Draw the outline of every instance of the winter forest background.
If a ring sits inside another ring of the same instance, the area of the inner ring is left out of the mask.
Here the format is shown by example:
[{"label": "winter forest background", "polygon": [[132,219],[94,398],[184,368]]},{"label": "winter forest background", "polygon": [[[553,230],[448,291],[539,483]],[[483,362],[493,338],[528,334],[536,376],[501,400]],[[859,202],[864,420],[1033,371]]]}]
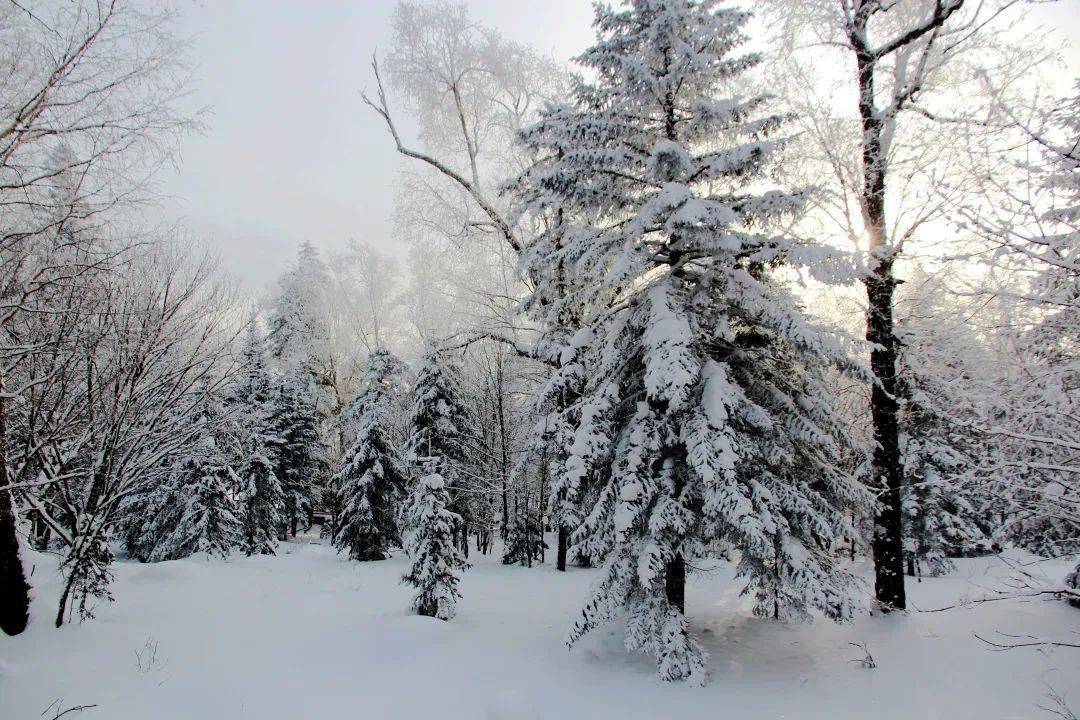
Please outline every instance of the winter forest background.
[{"label": "winter forest background", "polygon": [[[377,52],[341,91],[378,123],[362,143],[397,157],[361,173],[394,193],[387,238],[308,238],[281,269],[255,246],[242,261],[276,283],[239,283],[197,230],[171,220],[161,178],[182,167],[185,142],[213,130],[213,113],[191,109],[200,74],[173,7],[135,0],[3,0],[0,18],[0,627],[0,705],[23,717],[286,717],[312,708],[378,717],[1077,717],[1080,668],[1080,83],[1074,46],[1038,20],[1080,21],[1077,4],[998,0],[638,0],[594,7],[593,40],[568,64],[476,20],[467,4],[404,0],[393,6]],[[312,107],[310,133],[317,132],[334,107]]]}]

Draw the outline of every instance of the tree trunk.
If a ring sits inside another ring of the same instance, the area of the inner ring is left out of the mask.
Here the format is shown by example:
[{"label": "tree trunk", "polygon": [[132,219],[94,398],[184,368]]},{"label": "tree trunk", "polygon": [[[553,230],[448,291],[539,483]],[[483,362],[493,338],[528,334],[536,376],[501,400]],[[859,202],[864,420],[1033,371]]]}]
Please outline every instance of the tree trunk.
[{"label": "tree trunk", "polygon": [[[7,635],[17,635],[25,629],[29,615],[29,585],[26,578],[19,551],[14,500],[11,491],[0,489],[0,627]],[[6,451],[7,447],[7,422],[5,401],[0,397],[0,488],[5,488],[8,484]],[[0,374],[0,394],[4,389],[3,378]]]},{"label": "tree trunk", "polygon": [[665,588],[667,600],[673,605],[678,608],[679,612],[685,614],[685,561],[681,555],[676,555],[667,566],[665,580]]},{"label": "tree trunk", "polygon": [[871,411],[875,444],[873,455],[873,485],[879,492],[872,546],[875,565],[875,593],[879,609],[883,612],[906,609],[902,544],[901,489],[903,478],[899,447],[898,403],[896,397],[897,344],[894,332],[893,301],[896,282],[893,272],[893,251],[887,243],[885,201],[886,160],[882,143],[883,117],[875,106],[874,87],[875,57],[863,49],[856,52],[859,86],[859,108],[863,133],[862,152],[863,182],[861,202],[873,267],[871,274],[864,282],[867,290],[868,306],[866,338],[873,346],[871,353],[871,368],[874,379],[871,395]]},{"label": "tree trunk", "polygon": [[71,590],[71,579],[69,578],[65,583],[64,589],[60,598],[57,615],[55,619],[55,627],[59,628],[64,624],[67,605]]},{"label": "tree trunk", "polygon": [[10,492],[0,490],[0,627],[7,635],[16,635],[22,632],[27,626],[29,614],[29,593],[30,587],[26,579],[19,552],[13,499]]},{"label": "tree trunk", "polygon": [[891,271],[891,263],[883,263],[867,282],[869,309],[867,339],[877,347],[871,353],[871,365],[875,381],[871,392],[871,407],[874,429],[875,449],[873,455],[873,467],[876,489],[880,492],[875,518],[873,542],[876,597],[881,611],[902,610],[906,607],[903,565],[901,492],[903,476],[899,446],[898,406],[895,393],[897,356],[896,343],[893,333],[892,301],[895,284]]},{"label": "tree trunk", "polygon": [[556,569],[559,571],[565,571],[566,567],[568,536],[568,532],[564,527],[560,526],[558,530]]}]

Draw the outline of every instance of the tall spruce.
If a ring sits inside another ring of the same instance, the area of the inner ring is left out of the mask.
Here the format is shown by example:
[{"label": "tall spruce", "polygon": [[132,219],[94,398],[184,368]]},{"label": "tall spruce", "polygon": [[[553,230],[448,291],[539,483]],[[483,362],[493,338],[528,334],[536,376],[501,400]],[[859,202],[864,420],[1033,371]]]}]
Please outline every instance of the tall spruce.
[{"label": "tall spruce", "polygon": [[991,451],[987,439],[972,427],[971,413],[964,413],[964,405],[955,386],[951,388],[928,372],[921,372],[902,361],[900,373],[901,444],[905,475],[903,498],[903,521],[907,574],[914,576],[940,576],[955,568],[951,558],[969,556],[991,550],[992,518],[988,501],[975,485],[972,476],[978,457]]},{"label": "tall spruce", "polygon": [[281,534],[283,538],[290,533],[295,536],[301,523],[306,525],[312,510],[315,492],[315,483],[326,463],[326,449],[320,437],[319,418],[307,374],[300,372],[285,378],[271,401],[266,436],[267,444],[277,477],[282,489],[285,515]]},{"label": "tall spruce", "polygon": [[191,414],[192,444],[166,460],[161,469],[150,476],[124,502],[120,533],[129,555],[146,563],[187,557],[199,551],[223,557],[241,544],[241,514],[237,501],[240,491],[240,480],[234,469],[243,459],[242,442],[237,415],[239,409],[233,404],[227,409],[214,390],[207,388]]},{"label": "tall spruce", "polygon": [[[805,618],[813,608],[836,620],[850,616],[854,578],[840,567],[832,550],[852,509],[869,503],[865,490],[837,468],[846,443],[822,379],[826,363],[854,372],[844,341],[807,325],[795,300],[773,277],[773,267],[814,256],[772,229],[772,222],[801,210],[799,194],[761,188],[782,119],[762,113],[767,98],[734,99],[720,95],[725,84],[759,61],[755,54],[736,55],[749,14],[708,0],[638,0],[618,9],[596,6],[597,43],[578,59],[596,81],[578,80],[572,106],[553,108],[522,136],[539,160],[510,185],[525,214],[557,219],[523,255],[524,270],[537,284],[528,306],[539,322],[548,326],[569,312],[583,321],[563,352],[583,364],[584,387],[570,414],[574,435],[559,486],[582,520],[572,537],[574,549],[603,564],[599,579],[569,637],[569,642],[627,613],[626,647],[655,655],[662,679],[704,678],[705,653],[687,631],[684,576],[688,565],[717,541],[731,542],[742,551],[739,569],[760,614]],[[583,490],[594,480],[600,483],[587,507]]]},{"label": "tall spruce", "polygon": [[246,461],[240,472],[241,488],[240,499],[243,530],[242,548],[247,555],[264,554],[273,555],[276,551],[278,534],[286,521],[284,495],[272,463],[268,456],[269,444],[264,435],[256,433],[249,442]]},{"label": "tall spruce", "polygon": [[406,534],[404,548],[411,560],[410,568],[403,577],[403,582],[415,587],[416,593],[411,604],[418,614],[449,621],[455,616],[457,602],[460,598],[458,587],[461,572],[468,566],[463,556],[456,546],[456,536],[462,520],[459,515],[449,510],[450,498],[447,482],[437,470],[445,461],[428,459],[423,462],[421,473],[412,489],[405,513]]},{"label": "tall spruce", "polygon": [[243,536],[242,516],[236,502],[240,487],[240,480],[231,466],[211,457],[192,456],[185,459],[176,473],[176,485],[173,496],[179,503],[174,520],[167,527],[154,523],[148,531],[157,535],[154,546],[147,559],[152,562],[186,557],[201,552],[225,558],[233,549],[242,546]]},{"label": "tall spruce", "polygon": [[277,476],[284,493],[287,519],[282,535],[295,534],[301,524],[306,526],[321,486],[326,480],[326,442],[321,438],[326,404],[320,404],[326,382],[330,333],[327,312],[331,275],[315,247],[306,241],[301,247],[296,261],[279,280],[280,289],[270,314],[266,341],[275,365],[278,382],[272,397],[271,421],[267,433]]},{"label": "tall spruce", "polygon": [[348,418],[355,423],[354,441],[346,453],[337,477],[343,504],[341,526],[336,537],[336,546],[357,560],[381,560],[388,558],[391,548],[401,546],[398,512],[407,484],[407,470],[402,458],[403,450],[394,437],[392,413],[396,397],[401,391],[402,362],[385,349],[379,348],[372,352],[360,377],[359,393],[347,410]]},{"label": "tall spruce", "polygon": [[275,554],[279,534],[287,522],[285,496],[273,460],[280,448],[277,435],[272,434],[273,410],[271,381],[267,365],[267,342],[261,333],[257,317],[253,311],[249,318],[240,355],[240,363],[230,400],[240,420],[240,428],[243,434],[243,461],[237,466],[240,480],[239,507],[242,524],[242,548],[247,555]]},{"label": "tall spruce", "polygon": [[434,459],[449,496],[449,510],[459,516],[457,544],[467,555],[469,497],[462,491],[462,473],[465,457],[465,434],[467,419],[467,410],[463,401],[461,383],[457,369],[440,353],[433,343],[428,342],[419,364],[413,388],[413,408],[410,424],[408,460],[421,475],[425,463]]}]

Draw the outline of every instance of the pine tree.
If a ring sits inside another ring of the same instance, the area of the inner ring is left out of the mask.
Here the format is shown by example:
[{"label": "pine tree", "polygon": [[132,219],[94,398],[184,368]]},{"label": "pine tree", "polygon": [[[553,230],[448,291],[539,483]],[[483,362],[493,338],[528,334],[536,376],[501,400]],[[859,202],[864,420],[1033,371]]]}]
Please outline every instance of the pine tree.
[{"label": "pine tree", "polygon": [[283,489],[286,506],[286,523],[282,530],[282,538],[290,533],[295,535],[301,522],[306,525],[327,471],[326,445],[320,433],[324,416],[320,410],[320,394],[327,381],[330,332],[327,311],[331,276],[314,246],[306,241],[301,247],[296,262],[279,280],[280,290],[269,317],[267,345],[275,364],[278,381],[271,394],[270,424],[267,433],[276,474]]},{"label": "pine tree", "polygon": [[343,516],[336,543],[339,549],[348,550],[352,558],[358,560],[380,560],[388,558],[391,547],[402,545],[397,515],[407,483],[406,469],[402,461],[400,447],[395,444],[390,424],[393,400],[400,391],[400,375],[403,369],[402,362],[384,349],[380,348],[373,351],[360,378],[360,392],[346,412],[356,423],[355,439],[343,459],[342,467],[337,477],[343,500]]},{"label": "pine tree", "polygon": [[[580,420],[580,404],[576,402],[584,392],[586,371],[579,349],[572,346],[566,322],[577,324],[575,317],[564,310],[550,319],[536,347],[537,354],[555,368],[536,394],[533,401],[534,410],[541,419],[514,474],[520,473],[527,465],[538,465],[550,486],[549,499],[545,521],[557,532],[556,570],[565,571],[569,550],[569,536],[582,522],[581,509],[589,505],[602,481],[600,476],[584,477],[567,471],[567,463],[571,456],[569,451],[574,439],[574,429]],[[587,567],[590,563],[588,556],[578,551],[573,559],[579,565]],[[561,295],[566,284],[556,279],[557,292]],[[515,551],[512,555],[520,560],[528,555]],[[520,532],[511,527],[511,534],[521,536]],[[556,274],[561,277],[564,273],[560,265]]]},{"label": "pine tree", "polygon": [[528,508],[518,508],[508,522],[508,530],[501,561],[505,565],[516,564],[531,567],[534,561],[539,560],[544,544],[539,524],[533,516],[528,512]]},{"label": "pine tree", "polygon": [[303,242],[296,263],[279,280],[280,290],[269,319],[269,344],[272,355],[283,371],[287,373],[299,367],[317,365],[319,354],[323,352],[328,336],[327,324],[325,315],[327,290],[330,286],[329,273],[316,248],[308,242]]},{"label": "pine tree", "polygon": [[[552,109],[522,137],[540,159],[511,185],[523,212],[555,219],[522,259],[537,288],[528,306],[543,325],[569,310],[582,324],[562,352],[581,359],[586,380],[572,412],[573,437],[561,482],[567,503],[578,505],[588,484],[596,481],[595,502],[578,509],[582,521],[571,538],[577,549],[603,565],[599,582],[570,634],[569,641],[628,612],[627,647],[654,654],[663,680],[703,677],[704,652],[686,630],[684,582],[687,565],[715,541],[728,541],[741,550],[740,572],[760,614],[804,618],[814,608],[837,620],[851,615],[854,578],[838,566],[832,546],[845,533],[848,511],[869,501],[866,491],[838,469],[846,442],[822,379],[827,362],[856,373],[843,342],[806,324],[798,304],[773,277],[772,267],[815,257],[787,237],[770,231],[772,221],[799,211],[801,196],[779,190],[760,190],[781,118],[760,114],[766,98],[731,100],[716,96],[720,87],[757,62],[756,56],[731,54],[743,42],[747,14],[708,0],[638,0],[619,10],[596,7],[597,43],[578,59],[598,79],[577,84],[574,105]],[[555,288],[553,268],[574,268]]]},{"label": "pine tree", "polygon": [[199,551],[223,557],[240,544],[241,514],[236,503],[241,484],[233,468],[242,458],[240,431],[231,411],[226,411],[215,392],[206,390],[192,415],[191,426],[196,432],[191,447],[168,459],[161,471],[148,478],[124,505],[126,519],[121,531],[128,554],[145,562],[155,562],[187,557]]},{"label": "pine tree", "polygon": [[979,461],[996,453],[993,437],[980,433],[975,410],[984,391],[982,374],[974,370],[982,363],[993,363],[985,354],[984,344],[965,322],[949,322],[949,309],[938,298],[943,297],[940,275],[934,277],[914,266],[898,298],[898,336],[902,346],[898,370],[900,437],[904,473],[902,526],[908,575],[939,576],[955,567],[950,558],[968,556],[992,550],[992,507],[984,489],[973,475]]},{"label": "pine tree", "polygon": [[413,487],[405,515],[406,535],[404,549],[413,562],[402,580],[417,589],[411,606],[421,615],[449,620],[456,614],[456,605],[460,595],[458,588],[460,573],[468,566],[455,544],[455,536],[461,521],[460,517],[448,509],[450,499],[447,484],[437,469],[441,463],[428,459],[424,464],[424,471]]},{"label": "pine tree", "polygon": [[982,449],[977,433],[954,418],[947,417],[939,401],[950,396],[949,391],[924,374],[918,374],[906,367],[902,355],[901,384],[903,391],[901,403],[901,443],[905,473],[904,516],[905,551],[908,557],[908,574],[938,576],[946,574],[956,567],[950,558],[968,556],[991,549],[990,522],[985,504],[967,487],[975,455]]},{"label": "pine tree", "polygon": [[457,370],[442,357],[435,346],[429,341],[421,358],[413,389],[413,412],[410,420],[409,461],[418,471],[426,460],[436,460],[450,499],[449,510],[461,518],[457,526],[460,534],[457,541],[463,552],[467,554],[468,522],[468,496],[461,491],[461,475],[465,451],[463,435],[467,420],[467,412],[462,398]]},{"label": "pine tree", "polygon": [[274,471],[273,465],[266,455],[266,439],[256,434],[241,473],[241,498],[243,525],[243,547],[246,555],[263,554],[275,554],[278,533],[285,522],[285,506],[282,489]]},{"label": "pine tree", "polygon": [[325,463],[325,448],[319,435],[319,419],[309,388],[300,375],[289,378],[279,386],[270,405],[266,438],[277,477],[282,489],[285,511],[284,523],[281,529],[282,538],[290,532],[295,536],[300,523],[307,520],[313,504],[316,479],[321,473]]},{"label": "pine tree", "polygon": [[169,522],[176,522],[169,528],[156,523],[148,531],[159,536],[147,559],[152,562],[187,557],[199,552],[225,557],[235,548],[241,545],[243,537],[240,514],[234,499],[240,487],[240,480],[229,465],[211,463],[199,458],[192,457],[185,460],[176,477],[180,480],[175,496],[181,503],[175,518],[167,516]]},{"label": "pine tree", "polygon": [[253,310],[249,316],[245,330],[243,344],[240,352],[239,365],[228,400],[234,412],[240,419],[240,425],[252,434],[264,426],[268,409],[267,404],[270,398],[270,382],[265,353],[265,340],[261,334],[258,320]]},{"label": "pine tree", "polygon": [[261,334],[257,318],[252,311],[246,329],[239,368],[230,398],[234,412],[240,419],[241,430],[246,431],[242,449],[243,460],[238,464],[240,485],[239,508],[242,525],[241,547],[247,555],[275,554],[279,534],[288,523],[284,493],[272,459],[278,457],[283,446],[274,430],[276,404],[266,359],[266,340]]}]

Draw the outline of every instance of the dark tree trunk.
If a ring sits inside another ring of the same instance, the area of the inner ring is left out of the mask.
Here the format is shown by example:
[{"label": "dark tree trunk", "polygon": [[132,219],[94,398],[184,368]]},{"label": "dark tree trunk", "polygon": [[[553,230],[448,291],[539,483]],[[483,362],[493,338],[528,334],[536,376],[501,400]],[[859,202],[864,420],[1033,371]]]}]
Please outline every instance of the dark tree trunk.
[{"label": "dark tree trunk", "polygon": [[556,568],[559,571],[566,571],[568,535],[567,529],[561,526],[558,529]]},{"label": "dark tree trunk", "polygon": [[0,627],[7,635],[16,635],[22,632],[28,623],[29,611],[29,585],[20,559],[13,502],[10,492],[0,490]]},{"label": "dark tree trunk", "polygon": [[882,612],[906,608],[903,565],[901,492],[903,476],[899,446],[899,425],[896,386],[897,349],[893,328],[892,303],[895,284],[890,263],[880,263],[873,276],[866,281],[869,304],[867,339],[877,347],[871,353],[871,367],[875,379],[871,394],[871,407],[876,445],[873,455],[873,471],[879,496],[872,544],[875,564],[875,588],[877,601]]},{"label": "dark tree trunk", "polygon": [[72,589],[71,584],[71,580],[70,578],[66,581],[59,603],[57,615],[54,622],[55,627],[59,628],[64,624],[67,605],[70,594]]},{"label": "dark tree trunk", "polygon": [[676,555],[667,566],[665,581],[666,599],[682,613],[685,614],[685,561],[681,555]]},{"label": "dark tree trunk", "polygon": [[[20,558],[13,496],[10,491],[0,489],[0,628],[8,635],[17,635],[25,629],[29,615],[29,587]],[[7,465],[7,422],[5,401],[0,397],[0,488],[8,486]],[[3,378],[0,374],[0,394],[4,389]]]},{"label": "dark tree trunk", "polygon": [[874,379],[871,394],[871,411],[875,444],[873,455],[873,486],[879,493],[879,501],[875,515],[872,547],[875,565],[875,592],[879,609],[883,612],[906,609],[902,545],[901,488],[903,477],[899,447],[898,405],[896,395],[897,340],[894,333],[893,300],[896,282],[893,272],[893,252],[887,243],[885,201],[885,160],[882,142],[883,119],[875,104],[874,74],[877,57],[860,45],[856,49],[859,89],[859,109],[863,134],[862,142],[863,182],[861,202],[873,265],[872,273],[864,282],[867,290],[868,306],[866,338],[873,346],[871,353],[871,368]]}]

